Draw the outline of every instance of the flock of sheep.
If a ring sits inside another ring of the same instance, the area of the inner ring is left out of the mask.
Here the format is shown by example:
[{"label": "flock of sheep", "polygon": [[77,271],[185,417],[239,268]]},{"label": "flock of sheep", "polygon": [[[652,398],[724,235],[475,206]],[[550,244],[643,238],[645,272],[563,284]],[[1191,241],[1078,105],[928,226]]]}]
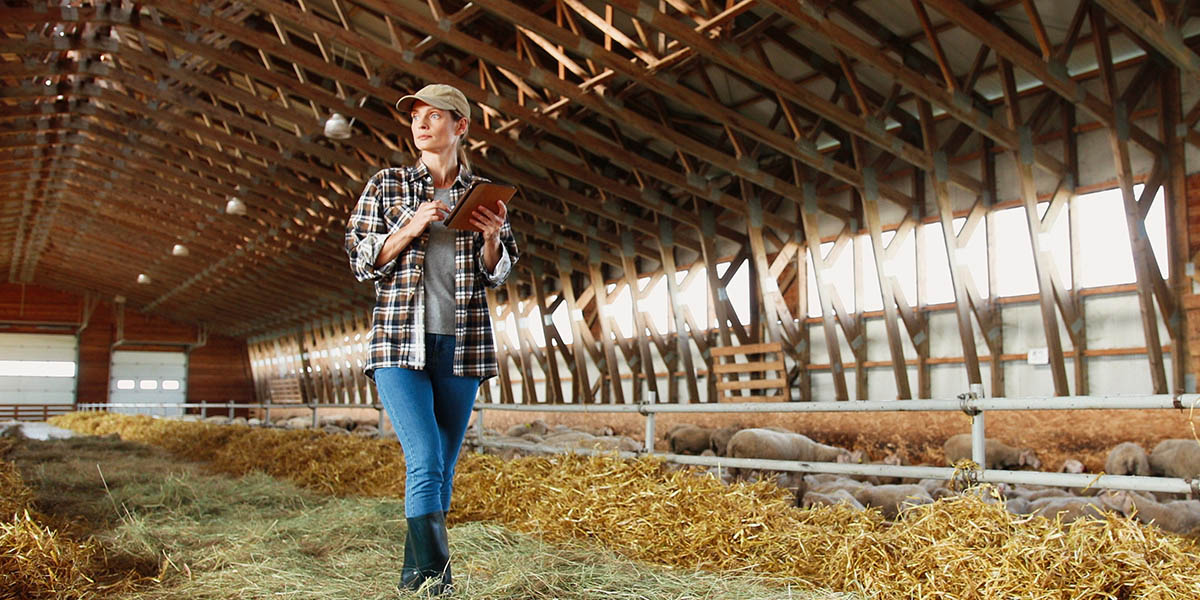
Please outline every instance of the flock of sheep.
[{"label": "flock of sheep", "polygon": [[[985,495],[985,500],[1003,503],[1010,512],[1062,518],[1065,523],[1081,517],[1100,517],[1103,511],[1114,511],[1175,533],[1193,533],[1200,525],[1200,500],[1183,498],[1171,494],[999,484],[999,498]],[[712,469],[708,472],[726,482],[769,478],[794,493],[797,507],[843,504],[855,508],[878,508],[886,519],[894,519],[906,506],[926,504],[956,494],[947,481],[934,479],[912,480],[892,477],[766,472],[742,469]],[[863,463],[866,459],[863,452],[820,443],[802,434],[778,428],[712,428],[689,424],[672,425],[664,439],[671,454],[812,462]],[[512,426],[503,432],[485,430],[486,440],[522,446],[491,450],[509,459],[536,450],[584,448],[638,452],[643,446],[637,439],[615,434],[611,427],[570,427],[537,420]],[[1149,454],[1137,443],[1125,442],[1110,449],[1103,473],[1111,475],[1161,476],[1200,480],[1200,442],[1194,439],[1168,439],[1157,444]],[[986,469],[1040,469],[1041,463],[1033,449],[1014,447],[990,438],[986,445]],[[375,426],[332,414],[317,421],[325,432],[371,436],[381,435]],[[215,424],[260,425],[297,429],[311,428],[312,417],[278,418],[267,424],[255,419],[211,417],[203,420]],[[971,458],[970,434],[959,434],[947,439],[942,448],[949,465]],[[1068,459],[1060,470],[1077,473],[1085,471],[1081,462]],[[894,453],[881,460],[882,464],[899,465],[904,462]],[[468,432],[468,446],[478,441],[473,427]]]},{"label": "flock of sheep", "polygon": [[[1115,511],[1176,533],[1190,533],[1200,526],[1200,500],[1181,499],[1172,494],[1121,491],[1081,490],[1043,486],[1013,486],[1002,484],[997,488],[1001,496],[984,498],[1003,503],[1010,512],[1062,518],[1065,523],[1086,516],[1100,518],[1103,511]],[[886,519],[893,519],[907,506],[926,504],[956,494],[944,480],[931,479],[913,480],[872,476],[846,476],[825,474],[763,473],[733,469],[717,472],[711,471],[727,480],[773,477],[778,484],[793,491],[799,507],[843,504],[857,508],[878,507]],[[681,423],[668,430],[667,440],[671,453],[814,462],[860,463],[864,458],[861,452],[823,444],[801,434],[777,428],[710,428]],[[1170,439],[1161,442],[1148,454],[1138,443],[1126,442],[1113,447],[1106,460],[1105,473],[1112,475],[1162,476],[1189,479],[1200,477],[1200,442],[1194,439]],[[1033,449],[1014,447],[990,438],[985,445],[985,469],[1040,469],[1041,463]],[[971,457],[971,434],[959,434],[947,439],[942,449],[950,466]],[[1063,471],[1079,473],[1084,470],[1081,462],[1069,459],[1063,466]],[[900,457],[892,455],[881,461],[885,464],[901,465]]]}]

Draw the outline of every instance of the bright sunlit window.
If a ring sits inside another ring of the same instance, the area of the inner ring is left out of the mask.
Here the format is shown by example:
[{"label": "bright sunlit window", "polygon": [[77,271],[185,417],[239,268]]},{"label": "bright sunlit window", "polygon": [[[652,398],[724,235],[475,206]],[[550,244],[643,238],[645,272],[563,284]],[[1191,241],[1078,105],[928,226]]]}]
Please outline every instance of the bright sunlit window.
[{"label": "bright sunlit window", "polygon": [[145,390],[150,391],[158,389],[158,380],[141,380],[137,383],[140,390]]},{"label": "bright sunlit window", "polygon": [[170,391],[179,390],[180,388],[180,380],[175,380],[169,379],[162,382],[162,389]]},{"label": "bright sunlit window", "polygon": [[131,390],[135,388],[135,381],[131,379],[121,379],[117,381],[117,389],[122,390]]},{"label": "bright sunlit window", "polygon": [[[1079,213],[1079,240],[1081,260],[1079,277],[1081,286],[1090,287],[1132,283],[1136,281],[1122,195],[1118,188],[1079,196],[1074,204]],[[1153,249],[1163,278],[1169,277],[1166,259],[1166,231],[1165,204],[1161,188],[1154,198],[1146,219],[1146,233]],[[1139,198],[1144,186],[1140,184],[1134,186],[1134,196]]]},{"label": "bright sunlit window", "polygon": [[74,362],[66,361],[34,361],[12,360],[0,360],[0,377],[50,377],[59,378],[74,377],[76,373],[76,366]]},{"label": "bright sunlit window", "polygon": [[[848,244],[843,248],[830,267],[823,274],[823,282],[827,288],[827,293],[835,294],[842,307],[848,310],[853,310],[855,301],[854,282],[854,249],[853,244]],[[820,292],[818,288],[812,254],[808,253],[809,266],[808,271],[808,289],[809,317],[816,317],[822,315]],[[827,242],[820,245],[820,254],[828,260],[835,247],[835,242]]]}]

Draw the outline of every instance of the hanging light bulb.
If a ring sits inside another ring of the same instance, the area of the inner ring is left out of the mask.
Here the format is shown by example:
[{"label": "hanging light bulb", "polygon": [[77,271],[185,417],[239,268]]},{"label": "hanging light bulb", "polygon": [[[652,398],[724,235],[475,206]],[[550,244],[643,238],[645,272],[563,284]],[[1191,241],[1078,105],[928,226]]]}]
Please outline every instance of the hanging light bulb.
[{"label": "hanging light bulb", "polygon": [[151,283],[151,279],[147,274],[142,273],[137,276],[137,283],[140,284],[146,285]]},{"label": "hanging light bulb", "polygon": [[351,126],[352,122],[348,122],[344,116],[340,113],[335,112],[325,123],[324,128],[324,135],[331,139],[343,140],[351,137],[352,133]]},{"label": "hanging light bulb", "polygon": [[226,214],[241,216],[247,215],[247,208],[244,202],[235,196],[231,196],[226,205],[225,210]]},{"label": "hanging light bulb", "polygon": [[175,256],[188,256],[189,254],[187,247],[181,244],[175,244],[172,250],[172,254]]}]

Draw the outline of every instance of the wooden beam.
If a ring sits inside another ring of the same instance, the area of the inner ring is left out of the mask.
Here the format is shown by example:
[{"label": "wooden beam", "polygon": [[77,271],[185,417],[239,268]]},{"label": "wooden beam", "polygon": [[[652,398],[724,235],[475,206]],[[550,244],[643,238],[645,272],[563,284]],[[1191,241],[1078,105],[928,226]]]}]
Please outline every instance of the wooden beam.
[{"label": "wooden beam", "polygon": [[[1129,0],[1094,0],[1118,21],[1125,25],[1129,30],[1147,42],[1194,80],[1200,76],[1200,57],[1185,44],[1180,31],[1172,24],[1168,24],[1162,20],[1155,21],[1133,2]],[[1162,6],[1156,1],[1156,11]],[[1159,17],[1164,15],[1159,11]]]}]

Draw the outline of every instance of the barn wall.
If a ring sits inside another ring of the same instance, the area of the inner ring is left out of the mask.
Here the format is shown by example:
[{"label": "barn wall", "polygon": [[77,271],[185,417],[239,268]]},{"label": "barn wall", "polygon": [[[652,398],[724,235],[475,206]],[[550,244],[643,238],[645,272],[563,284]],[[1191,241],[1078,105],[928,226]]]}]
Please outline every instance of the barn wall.
[{"label": "barn wall", "polygon": [[[245,341],[222,336],[209,335],[205,345],[192,351],[188,369],[187,401],[193,403],[255,402],[255,396]],[[40,333],[76,333],[83,320],[85,300],[80,296],[40,286],[5,283],[0,285],[0,331]],[[83,403],[102,403],[107,401],[111,346],[117,339],[117,328],[113,303],[97,302],[86,327],[80,335],[80,355],[78,369],[78,402]],[[125,314],[125,339],[141,342],[178,343],[197,342],[197,327],[127,310]],[[156,349],[140,346],[136,349]]]}]

